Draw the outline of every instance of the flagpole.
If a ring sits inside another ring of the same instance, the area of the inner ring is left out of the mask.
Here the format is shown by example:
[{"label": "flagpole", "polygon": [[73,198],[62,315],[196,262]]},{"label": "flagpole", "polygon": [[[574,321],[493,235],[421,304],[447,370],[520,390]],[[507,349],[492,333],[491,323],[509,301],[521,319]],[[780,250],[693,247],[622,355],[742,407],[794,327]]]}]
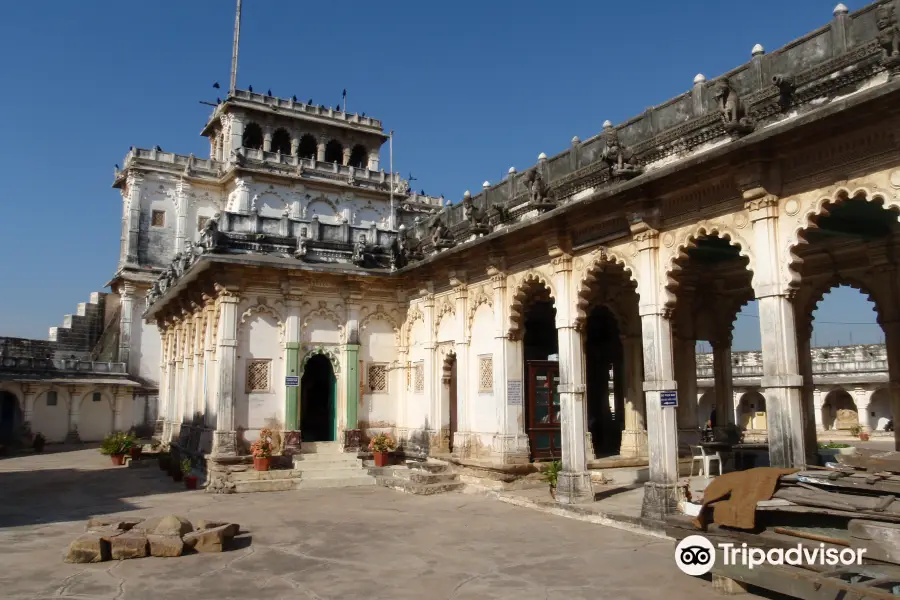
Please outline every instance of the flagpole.
[{"label": "flagpole", "polygon": [[238,60],[238,56],[241,16],[241,10],[242,0],[237,0],[237,4],[235,22],[233,44],[233,49],[229,95],[232,96],[235,94],[236,86],[236,79]]},{"label": "flagpole", "polygon": [[346,89],[344,89],[343,92],[342,96],[343,104],[343,112],[346,113]]},{"label": "flagpole", "polygon": [[395,224],[394,194],[393,151],[393,146],[392,142],[393,138],[393,130],[391,130],[389,136],[389,156],[390,166],[389,164],[390,174],[390,227],[392,230],[396,229]]}]

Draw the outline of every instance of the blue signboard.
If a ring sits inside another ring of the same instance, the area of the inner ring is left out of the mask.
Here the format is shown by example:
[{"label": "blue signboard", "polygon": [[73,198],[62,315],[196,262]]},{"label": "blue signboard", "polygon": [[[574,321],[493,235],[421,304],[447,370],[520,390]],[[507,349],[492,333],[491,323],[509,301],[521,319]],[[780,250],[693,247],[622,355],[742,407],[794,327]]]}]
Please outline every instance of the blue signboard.
[{"label": "blue signboard", "polygon": [[299,376],[286,376],[285,383],[286,387],[299,387]]},{"label": "blue signboard", "polygon": [[661,402],[661,406],[666,407],[678,407],[677,394],[675,390],[667,390],[665,391],[661,391],[660,396]]}]

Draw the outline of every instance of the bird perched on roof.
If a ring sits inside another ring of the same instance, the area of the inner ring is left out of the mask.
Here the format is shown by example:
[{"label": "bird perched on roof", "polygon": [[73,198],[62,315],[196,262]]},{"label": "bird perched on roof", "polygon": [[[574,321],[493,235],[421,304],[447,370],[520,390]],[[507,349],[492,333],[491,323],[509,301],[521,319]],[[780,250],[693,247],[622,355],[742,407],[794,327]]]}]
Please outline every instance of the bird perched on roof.
[{"label": "bird perched on roof", "polygon": [[161,152],[163,151],[161,147],[158,145],[156,145],[155,148],[156,151]]},{"label": "bird perched on roof", "polygon": [[253,91],[252,85],[249,85],[248,87],[248,91],[252,93]]},{"label": "bird perched on roof", "polygon": [[118,164],[115,164],[115,169],[117,170],[121,169],[120,168]]},{"label": "bird perched on roof", "polygon": [[366,115],[366,114],[364,111],[362,114],[361,112],[361,117],[365,117]]},{"label": "bird perched on roof", "polygon": [[272,92],[271,89],[268,89],[267,92],[267,96],[271,97],[272,96]]},{"label": "bird perched on roof", "polygon": [[307,105],[313,105],[313,99],[311,98],[307,101]]},{"label": "bird perched on roof", "polygon": [[212,87],[216,89],[219,89],[220,87],[219,83],[215,81]]},{"label": "bird perched on roof", "polygon": [[217,100],[216,104],[218,105],[221,104],[221,100],[218,96],[216,100]]},{"label": "bird perched on roof", "polygon": [[293,95],[292,97],[292,101],[295,102],[297,102],[297,98],[296,95]]}]

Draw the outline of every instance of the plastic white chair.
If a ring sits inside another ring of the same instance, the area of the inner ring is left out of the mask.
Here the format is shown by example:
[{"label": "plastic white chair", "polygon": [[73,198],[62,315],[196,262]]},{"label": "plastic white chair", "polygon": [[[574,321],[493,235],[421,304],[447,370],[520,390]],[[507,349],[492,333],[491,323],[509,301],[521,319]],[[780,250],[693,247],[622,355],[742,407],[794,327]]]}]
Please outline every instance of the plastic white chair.
[{"label": "plastic white chair", "polygon": [[722,458],[719,452],[712,453],[708,453],[703,446],[695,445],[690,446],[692,456],[691,471],[691,476],[693,476],[694,462],[700,462],[701,464],[699,475],[703,475],[706,479],[711,477],[711,463],[716,460],[718,464],[719,475],[722,476]]}]

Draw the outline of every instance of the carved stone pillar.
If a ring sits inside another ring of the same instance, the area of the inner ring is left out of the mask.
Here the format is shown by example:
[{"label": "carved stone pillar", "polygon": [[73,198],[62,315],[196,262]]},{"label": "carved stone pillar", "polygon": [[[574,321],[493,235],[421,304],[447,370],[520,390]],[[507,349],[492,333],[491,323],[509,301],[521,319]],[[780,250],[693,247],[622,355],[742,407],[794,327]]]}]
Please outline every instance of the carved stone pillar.
[{"label": "carved stone pillar", "polygon": [[130,424],[126,424],[124,420],[124,413],[125,407],[129,401],[133,402],[133,396],[127,388],[120,387],[114,391],[113,431],[121,432],[130,429]]},{"label": "carved stone pillar", "polygon": [[136,289],[133,283],[129,282],[125,282],[119,290],[120,298],[118,361],[126,364],[126,370],[131,374],[135,374],[131,368],[130,353],[132,330],[132,322]]},{"label": "carved stone pillar", "polygon": [[552,248],[551,253],[556,293],[556,322],[559,350],[560,394],[562,463],[563,469],[558,478],[557,499],[563,503],[574,503],[594,500],[590,474],[587,468],[585,384],[583,377],[583,345],[581,332],[577,329],[573,312],[574,305],[571,282],[572,258],[559,248]]},{"label": "carved stone pillar", "polygon": [[358,304],[359,294],[352,294],[346,305],[346,327],[347,343],[345,347],[346,407],[346,420],[342,445],[345,452],[355,453],[359,451],[360,437],[358,414],[358,409],[360,398],[359,347],[359,315],[360,305]]},{"label": "carved stone pillar", "polygon": [[885,336],[885,341],[888,363],[889,385],[892,418],[895,424],[894,432],[895,444],[895,449],[900,450],[900,404],[900,320],[889,320],[882,324]]},{"label": "carved stone pillar", "polygon": [[678,396],[678,406],[676,412],[679,434],[679,442],[686,445],[699,443],[700,439],[696,399],[697,395],[697,376],[696,343],[695,339],[676,337],[673,340],[674,357],[673,356]]},{"label": "carved stone pillar", "polygon": [[811,343],[811,327],[798,327],[798,362],[803,384],[801,390],[801,406],[803,413],[803,419],[807,464],[813,465],[818,464],[817,429],[821,426],[821,410],[816,405],[812,368]]},{"label": "carved stone pillar", "polygon": [[659,232],[643,221],[637,221],[630,226],[638,248],[638,291],[640,299],[639,312],[641,317],[643,342],[644,386],[646,402],[649,458],[649,480],[645,485],[642,514],[645,519],[662,520],[677,510],[678,452],[678,440],[676,418],[676,407],[661,406],[661,392],[678,389],[675,381],[671,324],[666,314],[664,300],[665,273],[659,259]]},{"label": "carved stone pillar", "polygon": [[239,300],[236,288],[216,284],[216,289],[218,293],[220,310],[218,326],[217,343],[217,409],[216,428],[213,441],[213,454],[217,456],[236,455],[239,451],[234,419],[234,395],[237,339],[237,307]]},{"label": "carved stone pillar", "polygon": [[867,432],[871,432],[873,429],[870,419],[869,406],[874,390],[861,387],[856,387],[853,392],[853,398],[857,408],[858,420],[861,431]]},{"label": "carved stone pillar", "polygon": [[191,184],[183,179],[180,179],[176,185],[176,196],[175,200],[176,212],[176,228],[175,243],[173,251],[176,253],[184,250],[187,237],[187,214]]},{"label": "carved stone pillar", "polygon": [[24,424],[27,430],[31,432],[31,424],[33,417],[36,396],[37,394],[34,388],[25,384],[23,387],[24,398],[23,417]]},{"label": "carved stone pillar", "polygon": [[[462,278],[451,277],[451,285],[455,286],[454,290],[456,295],[455,304],[456,330],[455,334],[456,372],[457,430],[466,433],[465,438],[469,443],[469,449],[476,449],[479,445],[473,445],[471,419],[470,413],[469,376],[470,371],[469,340],[466,329],[466,324],[468,289]],[[441,406],[435,413],[442,421],[444,413]],[[439,423],[438,429],[444,427],[445,423]],[[440,396],[436,394],[438,401]],[[445,426],[449,428],[449,422]]]},{"label": "carved stone pillar", "polygon": [[300,373],[299,367],[300,329],[300,315],[302,300],[298,297],[287,295],[285,302],[286,307],[285,334],[285,344],[286,376],[297,378],[296,385],[286,385],[285,390],[284,446],[283,455],[290,456],[300,452],[301,444],[299,383]]},{"label": "carved stone pillar", "polygon": [[342,160],[341,164],[344,166],[348,166],[352,151],[350,147],[344,147],[342,153]]},{"label": "carved stone pillar", "polygon": [[77,443],[81,441],[78,431],[79,426],[80,410],[83,395],[84,391],[80,388],[74,386],[69,388],[69,415],[68,432],[65,441],[68,443]]},{"label": "carved stone pillar", "polygon": [[620,455],[627,457],[644,457],[648,455],[646,423],[646,406],[644,398],[643,383],[644,379],[643,368],[643,350],[640,336],[634,335],[623,336],[622,342],[623,346],[626,393],[625,412],[625,424],[622,436]]},{"label": "carved stone pillar", "polygon": [[131,264],[137,264],[139,260],[138,246],[140,234],[140,224],[141,200],[144,180],[143,176],[132,170],[129,174],[127,188],[127,211],[126,218],[127,222],[126,239],[124,245],[125,248],[124,263]]},{"label": "carved stone pillar", "polygon": [[316,160],[319,162],[325,162],[326,146],[326,140],[320,140],[317,144],[317,151]]},{"label": "carved stone pillar", "polygon": [[424,400],[427,406],[424,424],[409,424],[413,427],[423,427],[421,438],[423,447],[413,450],[425,455],[429,452],[430,440],[439,430],[439,417],[435,415],[433,409],[436,394],[435,385],[437,376],[435,372],[435,353],[436,346],[434,338],[435,334],[434,326],[435,322],[435,297],[429,285],[423,303],[423,309],[425,328],[427,337],[423,347],[425,351],[423,363],[424,379],[423,386]]},{"label": "carved stone pillar", "polygon": [[273,135],[271,128],[266,128],[263,137],[263,152],[271,152],[271,148]]},{"label": "carved stone pillar", "polygon": [[379,171],[379,153],[376,151],[374,151],[369,153],[368,160],[368,170],[373,171]]},{"label": "carved stone pillar", "polygon": [[731,359],[731,341],[730,336],[724,336],[720,339],[711,341],[713,352],[713,361],[715,405],[716,416],[715,435],[720,439],[725,438],[725,432],[729,425],[735,425],[735,414],[733,384],[733,375]]},{"label": "carved stone pillar", "polygon": [[799,366],[794,311],[786,291],[780,281],[781,265],[790,258],[782,252],[777,235],[778,198],[761,187],[743,192],[752,225],[752,245],[756,253],[754,289],[759,306],[762,348],[763,375],[761,383],[766,397],[770,462],[771,466],[804,468],[806,463],[805,432],[801,402],[802,378],[799,373]]}]

